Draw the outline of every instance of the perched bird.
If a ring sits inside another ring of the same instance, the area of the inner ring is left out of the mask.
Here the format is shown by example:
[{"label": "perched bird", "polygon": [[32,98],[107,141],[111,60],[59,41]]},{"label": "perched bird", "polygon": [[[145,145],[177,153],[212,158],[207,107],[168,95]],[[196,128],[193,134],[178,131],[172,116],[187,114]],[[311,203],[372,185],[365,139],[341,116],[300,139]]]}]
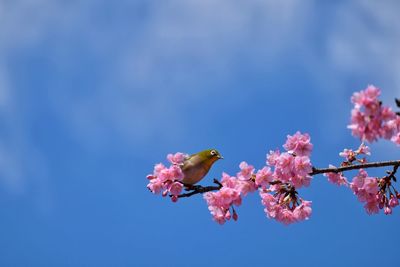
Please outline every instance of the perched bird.
[{"label": "perched bird", "polygon": [[223,158],[219,152],[215,149],[209,149],[197,153],[190,156],[184,161],[181,167],[182,171],[183,171],[184,177],[182,181],[185,185],[189,186],[193,185],[197,183],[204,178],[213,164],[218,160]]}]

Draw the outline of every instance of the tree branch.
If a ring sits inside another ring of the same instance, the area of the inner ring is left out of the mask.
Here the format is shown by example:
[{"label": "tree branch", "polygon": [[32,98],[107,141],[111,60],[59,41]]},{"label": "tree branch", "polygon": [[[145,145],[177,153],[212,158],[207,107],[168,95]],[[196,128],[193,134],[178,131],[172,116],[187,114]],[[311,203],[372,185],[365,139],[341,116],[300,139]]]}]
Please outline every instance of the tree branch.
[{"label": "tree branch", "polygon": [[352,170],[361,169],[381,167],[392,166],[397,167],[395,166],[400,166],[400,160],[396,160],[394,161],[374,162],[369,163],[365,163],[353,165],[339,167],[325,168],[321,168],[321,169],[312,167],[314,168],[313,169],[312,173],[310,173],[310,175],[314,175],[326,173],[332,173],[330,172],[337,173]]},{"label": "tree branch", "polygon": [[204,186],[198,185],[192,186],[194,185],[187,186],[186,190],[192,190],[191,192],[178,195],[178,198],[189,197],[196,194],[206,193],[207,192],[220,190],[223,186],[217,179],[214,179],[213,182],[218,185],[216,186]]},{"label": "tree branch", "polygon": [[[396,160],[394,161],[388,161],[378,162],[364,163],[353,165],[339,167],[325,168],[317,168],[313,167],[312,171],[309,175],[313,176],[315,175],[327,173],[336,173],[353,170],[371,168],[384,167],[389,166],[393,166],[394,170],[390,174],[392,177],[400,166],[400,160]],[[212,191],[216,191],[220,190],[223,186],[217,179],[214,179],[214,183],[218,185],[212,186],[190,185],[186,185],[186,190],[192,192],[185,193],[177,196],[178,198],[189,197],[193,195],[200,194]],[[272,181],[271,184],[275,184]]]}]

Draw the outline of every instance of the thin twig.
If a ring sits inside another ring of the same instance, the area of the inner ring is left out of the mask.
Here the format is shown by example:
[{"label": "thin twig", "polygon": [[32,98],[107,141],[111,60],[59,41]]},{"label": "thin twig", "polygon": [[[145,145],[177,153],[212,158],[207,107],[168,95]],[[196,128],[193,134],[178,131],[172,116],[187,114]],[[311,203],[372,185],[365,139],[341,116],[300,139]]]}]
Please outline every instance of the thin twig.
[{"label": "thin twig", "polygon": [[351,170],[362,169],[378,167],[393,166],[400,166],[400,160],[396,160],[397,161],[372,162],[370,163],[365,163],[353,165],[339,167],[325,168],[320,168],[322,169],[317,168],[313,168],[313,170],[310,174],[310,175],[314,175],[326,173],[337,173]]},{"label": "thin twig", "polygon": [[189,197],[196,194],[206,193],[207,192],[220,190],[223,186],[217,179],[214,179],[214,183],[218,185],[216,186],[203,186],[197,185],[193,187],[190,187],[186,190],[192,190],[191,192],[178,195],[178,198]]},{"label": "thin twig", "polygon": [[[400,165],[400,160],[395,161],[374,162],[368,163],[364,163],[353,165],[339,167],[323,168],[317,168],[313,167],[312,172],[309,174],[312,176],[325,173],[336,173],[353,170],[360,169],[373,168],[380,167],[393,166],[394,170],[390,173],[393,177]],[[188,187],[187,190],[192,190],[191,192],[185,193],[178,196],[178,198],[189,197],[193,195],[200,194],[212,191],[216,191],[220,190],[223,186],[216,178],[213,182],[218,186],[205,186],[197,185],[192,187]],[[275,184],[275,181],[272,181],[271,184]]]}]

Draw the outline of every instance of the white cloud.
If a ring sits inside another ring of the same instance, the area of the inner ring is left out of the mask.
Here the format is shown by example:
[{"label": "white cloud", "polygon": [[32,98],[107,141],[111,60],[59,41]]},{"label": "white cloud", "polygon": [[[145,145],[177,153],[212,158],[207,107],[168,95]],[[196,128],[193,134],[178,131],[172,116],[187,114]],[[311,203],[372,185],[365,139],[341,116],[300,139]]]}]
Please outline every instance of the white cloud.
[{"label": "white cloud", "polygon": [[[400,95],[400,78],[398,74],[400,70],[400,26],[398,22],[398,11],[400,7],[400,2],[396,1],[365,1],[359,0],[348,2],[338,7],[334,21],[336,21],[331,33],[327,35],[327,53],[330,61],[335,66],[337,71],[342,71],[351,75],[369,75],[372,77],[378,77],[382,84],[376,84],[384,89],[384,100],[393,102],[393,96]],[[371,84],[375,81],[369,81]]]},{"label": "white cloud", "polygon": [[[400,26],[397,22],[397,1],[387,5],[376,2],[359,0],[332,5],[329,14],[333,16],[324,33],[320,33],[321,42],[325,45],[325,51],[316,52],[310,42],[321,18],[316,18],[317,4],[313,1],[290,0],[286,1],[234,1],[226,0],[160,1],[144,4],[143,19],[115,16],[110,23],[96,19],[97,12],[107,8],[102,1],[89,1],[15,0],[0,2],[0,88],[0,109],[8,131],[13,133],[9,140],[3,140],[1,162],[9,177],[21,177],[26,175],[23,167],[29,157],[12,151],[24,145],[29,153],[36,153],[40,159],[41,151],[34,148],[29,136],[20,132],[27,130],[17,124],[24,124],[26,119],[17,108],[22,92],[16,88],[7,70],[5,58],[12,60],[12,55],[51,40],[55,45],[49,53],[54,59],[54,68],[73,72],[80,59],[69,45],[77,41],[94,60],[90,63],[101,65],[101,71],[92,75],[87,95],[55,81],[49,95],[49,105],[80,142],[93,148],[101,146],[111,136],[117,136],[133,147],[147,144],[160,135],[163,142],[177,138],[184,132],[187,117],[184,113],[191,103],[214,93],[215,87],[209,85],[210,81],[218,80],[223,83],[233,79],[239,64],[238,58],[244,57],[254,65],[269,63],[271,69],[279,65],[288,50],[299,50],[299,58],[311,72],[320,74],[315,79],[327,98],[325,115],[335,109],[334,116],[341,112],[331,105],[348,98],[347,77],[365,75],[372,72],[386,82],[380,86],[386,89],[385,100],[400,92],[400,62],[395,60],[400,57]],[[333,133],[337,126],[331,127],[333,122],[329,120],[327,127]],[[229,90],[227,86],[217,90]]]}]

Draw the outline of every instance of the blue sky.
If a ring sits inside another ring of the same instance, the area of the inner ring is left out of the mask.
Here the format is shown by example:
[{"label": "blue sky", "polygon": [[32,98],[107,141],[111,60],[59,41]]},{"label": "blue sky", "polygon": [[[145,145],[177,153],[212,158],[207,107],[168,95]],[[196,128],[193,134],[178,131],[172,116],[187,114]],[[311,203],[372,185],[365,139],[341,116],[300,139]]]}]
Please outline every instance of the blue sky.
[{"label": "blue sky", "polygon": [[[225,159],[217,163],[203,183],[207,184],[224,171],[235,174],[242,159],[261,168],[268,150],[282,147],[287,135],[299,130],[310,134],[314,145],[312,160],[316,167],[339,163],[338,153],[344,148],[357,147],[359,143],[346,128],[349,121],[351,94],[371,83],[382,88],[382,100],[390,105],[400,94],[400,25],[398,21],[399,1],[255,1],[204,0],[200,1],[101,1],[0,0],[0,266],[289,266],[359,266],[394,265],[397,261],[399,230],[399,209],[391,216],[368,216],[349,189],[332,186],[323,176],[316,176],[310,187],[300,190],[301,195],[313,202],[313,215],[309,221],[287,227],[265,218],[258,194],[247,197],[238,209],[239,221],[220,226],[212,221],[204,200],[199,196],[172,203],[148,192],[145,178],[155,163],[163,161],[167,153],[180,151],[190,153],[212,147],[218,148]],[[386,141],[372,145],[372,160],[399,159],[399,149]],[[370,172],[375,175],[384,175],[384,169]]]}]

